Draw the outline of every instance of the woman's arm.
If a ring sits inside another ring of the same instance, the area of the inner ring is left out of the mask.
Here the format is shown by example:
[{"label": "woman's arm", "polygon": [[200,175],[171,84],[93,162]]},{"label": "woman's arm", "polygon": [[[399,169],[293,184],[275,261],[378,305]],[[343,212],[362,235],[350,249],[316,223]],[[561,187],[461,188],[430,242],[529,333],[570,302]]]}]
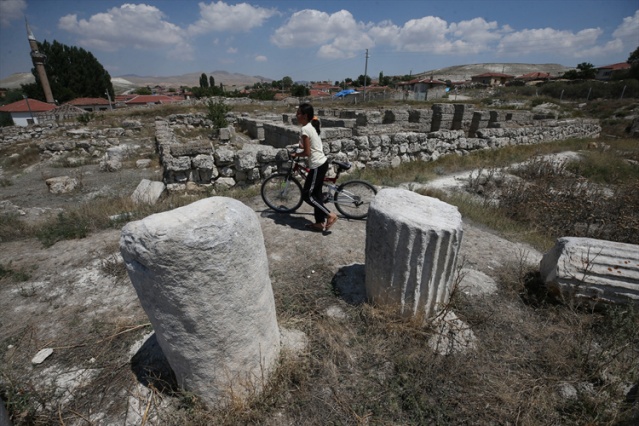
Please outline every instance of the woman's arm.
[{"label": "woman's arm", "polygon": [[300,152],[291,154],[291,156],[296,157],[306,157],[310,156],[310,139],[307,135],[303,135],[301,136],[302,140],[302,151]]}]

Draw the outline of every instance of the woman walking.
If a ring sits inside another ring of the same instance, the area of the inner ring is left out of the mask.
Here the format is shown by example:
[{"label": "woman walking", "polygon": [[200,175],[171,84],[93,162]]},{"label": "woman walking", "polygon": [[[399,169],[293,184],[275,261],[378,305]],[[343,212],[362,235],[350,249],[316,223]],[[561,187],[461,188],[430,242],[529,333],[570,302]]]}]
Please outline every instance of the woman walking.
[{"label": "woman walking", "polygon": [[302,193],[304,201],[314,207],[314,216],[315,222],[307,227],[314,231],[321,232],[329,230],[337,219],[337,215],[329,211],[323,203],[322,196],[322,187],[324,178],[328,170],[328,159],[324,154],[322,141],[319,135],[321,131],[319,120],[315,117],[313,107],[308,103],[303,103],[298,108],[296,115],[298,123],[302,126],[300,141],[301,152],[292,154],[293,157],[306,157],[309,170]]}]

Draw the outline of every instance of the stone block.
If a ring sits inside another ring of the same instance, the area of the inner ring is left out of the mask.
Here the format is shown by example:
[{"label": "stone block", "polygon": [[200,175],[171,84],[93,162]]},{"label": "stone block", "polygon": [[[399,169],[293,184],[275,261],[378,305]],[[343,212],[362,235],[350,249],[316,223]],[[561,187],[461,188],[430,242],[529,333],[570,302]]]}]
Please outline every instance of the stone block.
[{"label": "stone block", "polygon": [[140,183],[139,183],[131,197],[134,203],[155,204],[159,200],[165,189],[165,186],[163,182],[156,181],[152,181],[147,179],[142,179]]},{"label": "stone block", "polygon": [[224,197],[210,197],[171,211],[155,214],[127,224],[122,230],[120,248],[128,273],[142,305],[155,331],[158,343],[176,376],[177,382],[186,390],[192,392],[210,407],[236,403],[262,388],[279,357],[280,339],[264,241],[259,221],[254,211],[239,201]]},{"label": "stone block", "polygon": [[463,235],[461,217],[456,207],[435,199],[402,189],[387,188],[380,191],[371,204],[367,221],[366,233],[365,262],[367,297],[373,304],[397,308],[403,316],[414,316],[427,319],[439,312],[449,300],[452,289],[457,258]]},{"label": "stone block", "polygon": [[563,237],[558,239],[554,247],[544,255],[540,263],[540,274],[550,292],[562,298],[581,304],[586,303],[592,305],[600,303],[611,304],[631,304],[639,308],[639,246],[597,239],[570,237]]}]

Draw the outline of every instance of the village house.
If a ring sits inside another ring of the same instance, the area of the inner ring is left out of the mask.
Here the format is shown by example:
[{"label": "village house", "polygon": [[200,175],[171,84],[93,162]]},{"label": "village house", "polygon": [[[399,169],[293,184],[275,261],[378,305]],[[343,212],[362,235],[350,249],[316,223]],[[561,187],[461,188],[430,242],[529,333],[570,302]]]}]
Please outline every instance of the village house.
[{"label": "village house", "polygon": [[112,109],[112,105],[110,104],[108,100],[101,98],[77,98],[65,103],[70,105],[75,106],[89,112],[104,111]]},{"label": "village house", "polygon": [[506,84],[510,80],[514,79],[514,76],[500,73],[484,73],[479,75],[471,76],[471,82],[491,86],[501,86]]},{"label": "village house", "polygon": [[0,112],[6,112],[10,114],[15,125],[25,127],[32,124],[36,124],[40,123],[38,115],[39,113],[48,112],[56,108],[56,105],[47,103],[33,99],[25,98],[25,99],[0,107]]},{"label": "village house", "polygon": [[611,80],[613,77],[625,72],[631,68],[631,64],[625,62],[602,66],[597,68],[597,73],[595,77],[596,80],[607,81]]},{"label": "village house", "polygon": [[403,100],[417,100],[422,101],[443,98],[446,93],[446,82],[436,79],[431,76],[431,77],[423,79],[415,79],[405,82],[398,83],[398,88],[404,92]]},{"label": "village house", "polygon": [[174,97],[163,95],[137,95],[132,98],[123,102],[127,106],[155,105],[166,104],[183,100],[183,97]]}]

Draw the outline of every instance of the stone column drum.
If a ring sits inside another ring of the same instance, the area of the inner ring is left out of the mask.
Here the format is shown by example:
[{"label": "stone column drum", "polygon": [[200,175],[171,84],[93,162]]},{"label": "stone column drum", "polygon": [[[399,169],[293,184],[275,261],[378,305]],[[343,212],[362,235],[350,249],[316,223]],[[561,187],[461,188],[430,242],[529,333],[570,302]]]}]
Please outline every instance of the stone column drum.
[{"label": "stone column drum", "polygon": [[243,399],[249,392],[260,391],[279,355],[280,339],[264,241],[259,221],[253,210],[239,201],[223,197],[211,197],[167,212],[156,214],[128,224],[122,230],[120,248],[132,283],[156,333],[157,340],[174,372],[179,385],[197,395],[209,406],[225,405],[233,398]]},{"label": "stone column drum", "polygon": [[457,208],[434,198],[428,197],[403,189],[383,189],[376,196],[370,207],[366,226],[365,279],[367,296],[370,302],[382,306],[397,307],[402,315],[421,317],[425,320],[435,315],[449,300],[452,289],[457,258],[463,235],[461,216]]}]

